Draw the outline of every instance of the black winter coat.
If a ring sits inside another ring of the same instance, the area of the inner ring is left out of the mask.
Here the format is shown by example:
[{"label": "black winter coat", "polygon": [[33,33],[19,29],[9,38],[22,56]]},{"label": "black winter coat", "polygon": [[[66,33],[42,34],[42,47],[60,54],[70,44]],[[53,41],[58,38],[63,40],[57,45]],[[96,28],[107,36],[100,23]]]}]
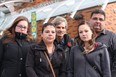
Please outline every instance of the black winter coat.
[{"label": "black winter coat", "polygon": [[[0,39],[0,77],[27,77],[26,73],[25,64],[27,52],[28,52],[30,48],[29,46],[30,46],[28,42],[23,40],[17,40],[17,42],[9,42],[5,44],[3,44],[3,43]],[[20,43],[17,43],[18,42]]]},{"label": "black winter coat", "polygon": [[64,49],[65,57],[66,65],[66,67],[69,59],[70,53],[70,51],[71,47],[74,46],[74,40],[73,42],[72,38],[70,38],[68,34],[65,34],[62,39],[63,40],[59,41],[56,39],[55,40],[55,44],[56,44],[62,48]]},{"label": "black winter coat", "polygon": [[108,48],[104,45],[100,43],[98,43],[98,46],[91,52],[85,55],[87,56],[89,61],[90,61],[97,66],[97,67],[102,74],[102,76],[100,76],[100,73],[96,71],[96,69],[92,67],[91,66],[85,58],[84,55],[83,51],[84,51],[82,47],[78,45],[76,46],[71,49],[70,62],[70,67],[68,69],[68,76],[66,77],[111,77],[110,66],[109,55],[107,49]]},{"label": "black winter coat", "polygon": [[[44,52],[46,52],[48,54],[46,47],[43,41],[41,41],[38,45],[34,46],[32,46],[32,51],[29,52],[27,56],[26,65],[26,69],[28,77],[53,77],[53,75],[49,64],[45,56]],[[55,46],[55,50],[52,56],[51,61],[52,65],[56,75],[56,77],[65,77],[65,61],[64,54],[62,49],[57,47],[58,46]]]}]

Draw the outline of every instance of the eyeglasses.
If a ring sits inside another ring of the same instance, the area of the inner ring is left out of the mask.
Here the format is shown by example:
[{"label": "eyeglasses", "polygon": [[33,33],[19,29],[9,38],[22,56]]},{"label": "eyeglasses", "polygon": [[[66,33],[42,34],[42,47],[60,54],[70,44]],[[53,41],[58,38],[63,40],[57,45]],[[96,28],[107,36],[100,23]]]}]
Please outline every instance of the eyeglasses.
[{"label": "eyeglasses", "polygon": [[99,18],[96,17],[92,18],[93,20],[98,21],[96,20],[103,21],[105,20],[103,18]]},{"label": "eyeglasses", "polygon": [[27,29],[27,27],[26,26],[18,25],[16,26],[22,29],[23,27],[23,29]]}]

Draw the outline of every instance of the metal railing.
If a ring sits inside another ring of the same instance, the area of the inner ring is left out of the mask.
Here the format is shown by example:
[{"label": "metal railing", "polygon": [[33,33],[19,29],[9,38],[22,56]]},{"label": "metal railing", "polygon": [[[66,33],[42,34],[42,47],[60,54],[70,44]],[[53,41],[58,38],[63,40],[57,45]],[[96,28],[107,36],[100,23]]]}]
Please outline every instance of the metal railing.
[{"label": "metal railing", "polygon": [[33,0],[0,0],[0,3],[5,3],[18,2],[33,2]]},{"label": "metal railing", "polygon": [[65,0],[52,0],[48,2],[44,2],[40,4],[35,5],[31,7],[26,7],[28,8],[21,9],[17,11],[14,12],[20,13],[34,9],[44,7],[52,4],[58,2],[63,1]]}]

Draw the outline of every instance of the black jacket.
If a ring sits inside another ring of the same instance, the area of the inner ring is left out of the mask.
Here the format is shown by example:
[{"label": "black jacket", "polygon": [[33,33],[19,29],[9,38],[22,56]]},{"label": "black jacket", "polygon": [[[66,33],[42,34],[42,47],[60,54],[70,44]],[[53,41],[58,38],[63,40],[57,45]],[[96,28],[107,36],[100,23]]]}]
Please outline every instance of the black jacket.
[{"label": "black jacket", "polygon": [[104,76],[100,76],[99,72],[98,72],[92,67],[90,65],[86,59],[85,59],[83,51],[85,50],[80,46],[82,45],[78,45],[74,47],[71,49],[70,60],[70,67],[69,65],[68,69],[67,73],[68,71],[68,76],[66,77],[111,77],[110,67],[109,54],[108,54],[106,46],[100,43],[98,43],[97,47],[91,52],[85,55],[88,57],[88,60],[94,63],[102,74]]},{"label": "black jacket", "polygon": [[56,44],[62,48],[64,49],[65,57],[66,64],[68,62],[70,54],[70,50],[73,45],[74,47],[74,41],[70,38],[68,34],[66,34],[62,37],[64,38],[60,41],[59,42],[56,38],[55,43]]},{"label": "black jacket", "polygon": [[[46,47],[43,41],[42,41],[37,45],[32,46],[32,51],[29,52],[27,56],[26,64],[26,68],[28,77],[53,77],[52,72],[50,68],[50,66],[45,56],[44,52],[46,52],[48,54]],[[65,61],[63,60],[65,60],[63,51],[62,49],[57,47],[58,46],[55,46],[55,50],[52,56],[51,62],[53,66],[54,72],[55,70],[56,77],[65,77],[65,65],[64,67]]]},{"label": "black jacket", "polygon": [[27,52],[29,51],[30,47],[30,46],[29,42],[22,40],[17,40],[17,42],[15,41],[13,42],[11,41],[7,43],[3,44],[3,42],[4,41],[0,40],[0,77],[27,77],[26,72],[25,64]]}]

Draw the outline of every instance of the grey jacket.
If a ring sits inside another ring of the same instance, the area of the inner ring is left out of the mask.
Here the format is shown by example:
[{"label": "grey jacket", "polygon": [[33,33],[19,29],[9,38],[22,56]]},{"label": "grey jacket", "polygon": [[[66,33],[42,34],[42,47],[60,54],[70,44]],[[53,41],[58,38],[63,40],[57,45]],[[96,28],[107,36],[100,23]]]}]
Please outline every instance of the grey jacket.
[{"label": "grey jacket", "polygon": [[107,47],[104,45],[100,43],[98,43],[95,49],[91,52],[87,54],[86,54],[89,60],[94,63],[102,74],[102,76],[100,76],[100,75],[95,69],[90,66],[90,65],[84,57],[83,51],[85,50],[80,46],[79,45],[75,46],[71,49],[70,60],[69,64],[71,65],[69,66],[67,71],[68,73],[67,72],[67,77],[111,77],[110,66],[109,55],[107,51]]}]

